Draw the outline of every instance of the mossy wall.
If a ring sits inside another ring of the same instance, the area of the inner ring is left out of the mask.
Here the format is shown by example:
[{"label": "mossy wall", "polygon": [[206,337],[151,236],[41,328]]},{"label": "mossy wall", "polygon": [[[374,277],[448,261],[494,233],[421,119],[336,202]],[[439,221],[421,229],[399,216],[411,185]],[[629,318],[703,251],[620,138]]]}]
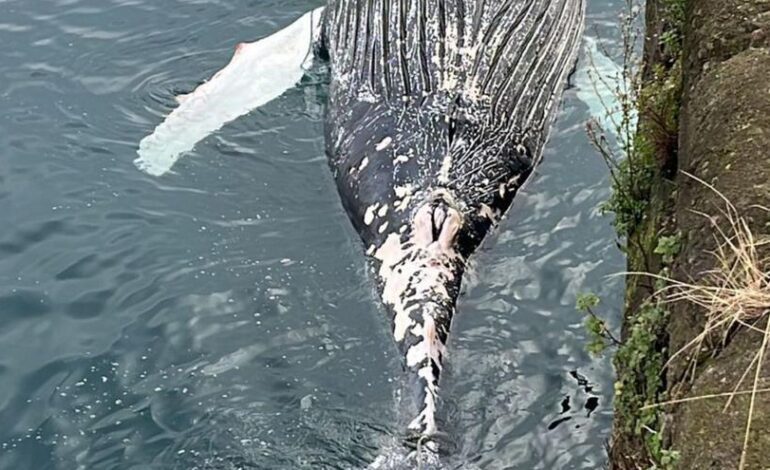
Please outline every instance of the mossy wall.
[{"label": "mossy wall", "polygon": [[[715,228],[699,212],[718,215],[722,202],[714,192],[682,174],[686,171],[708,182],[730,199],[759,236],[770,234],[770,214],[756,206],[770,207],[770,0],[651,0],[647,3],[643,107],[640,111],[640,138],[651,143],[650,178],[644,218],[627,236],[629,271],[662,272],[681,280],[698,279],[702,272],[714,268],[714,258],[707,254],[716,247]],[[662,305],[654,294],[659,286],[643,277],[629,277],[623,333],[623,343],[616,356],[619,389],[616,401],[616,419],[610,455],[612,469],[680,468],[685,469],[738,469],[747,422],[748,396],[737,398],[727,412],[723,412],[725,399],[706,399],[655,409],[641,410],[642,406],[664,401],[732,391],[760,347],[762,336],[744,328],[738,328],[699,357],[694,371],[690,357],[683,356],[664,369],[671,351],[679,350],[703,330],[703,313],[689,303]],[[770,395],[760,395],[757,401],[745,469],[770,469]],[[770,364],[763,368],[759,387],[770,387]],[[675,120],[673,146],[668,138],[670,117]],[[770,256],[770,245],[762,255]],[[661,240],[670,247],[661,249]],[[672,43],[672,35],[682,35]]]}]

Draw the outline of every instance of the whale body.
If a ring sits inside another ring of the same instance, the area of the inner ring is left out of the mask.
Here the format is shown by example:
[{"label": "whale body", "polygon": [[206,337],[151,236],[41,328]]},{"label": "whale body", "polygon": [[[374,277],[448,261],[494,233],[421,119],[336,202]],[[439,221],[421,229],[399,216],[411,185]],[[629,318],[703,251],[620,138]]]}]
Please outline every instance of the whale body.
[{"label": "whale body", "polygon": [[299,81],[310,57],[328,61],[330,76],[325,122],[326,153],[344,207],[363,242],[363,250],[369,258],[380,297],[392,319],[392,332],[410,375],[415,407],[409,430],[422,447],[437,451],[440,432],[437,420],[439,380],[447,355],[447,341],[465,266],[486,235],[499,221],[541,157],[558,103],[575,63],[583,32],[585,0],[332,0],[275,35],[253,43],[240,45],[231,63],[191,94],[140,144],[138,166],[151,174],[162,175],[195,143],[227,122],[274,98]]}]

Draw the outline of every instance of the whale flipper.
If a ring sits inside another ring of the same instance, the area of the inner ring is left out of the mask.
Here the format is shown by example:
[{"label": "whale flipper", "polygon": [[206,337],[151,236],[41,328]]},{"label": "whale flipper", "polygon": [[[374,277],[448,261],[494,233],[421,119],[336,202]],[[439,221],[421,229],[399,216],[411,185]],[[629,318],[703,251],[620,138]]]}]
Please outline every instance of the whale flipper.
[{"label": "whale flipper", "polygon": [[[584,41],[585,58],[575,73],[574,83],[577,90],[576,97],[587,106],[592,119],[599,124],[604,132],[617,138],[623,137],[618,132],[618,127],[623,121],[623,109],[618,97],[623,92],[629,90],[632,84],[624,82],[623,67],[612,60],[600,47],[596,38],[585,36]],[[629,126],[632,130],[636,128],[637,115],[636,110],[631,110]]]},{"label": "whale flipper", "polygon": [[256,42],[239,44],[230,62],[209,80],[198,87],[191,93],[177,97],[179,107],[172,111],[161,124],[156,127],[152,134],[141,140],[135,164],[139,169],[157,177],[167,172],[184,153],[190,151],[197,143],[229,122],[278,97],[301,80],[305,70],[311,65],[314,54],[314,42],[319,39],[323,7],[312,10],[287,27]]}]

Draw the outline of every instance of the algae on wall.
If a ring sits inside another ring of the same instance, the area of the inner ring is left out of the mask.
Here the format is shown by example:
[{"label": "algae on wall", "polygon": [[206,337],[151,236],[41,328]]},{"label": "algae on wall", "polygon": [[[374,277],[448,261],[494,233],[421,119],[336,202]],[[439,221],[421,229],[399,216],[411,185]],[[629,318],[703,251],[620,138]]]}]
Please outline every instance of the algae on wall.
[{"label": "algae on wall", "polygon": [[[681,92],[680,23],[668,2],[650,0],[646,5],[646,22],[656,21],[658,34],[645,37],[645,59],[641,73],[642,81],[636,102],[639,113],[639,120],[632,148],[626,152],[628,165],[637,169],[628,173],[615,184],[613,198],[608,208],[615,213],[619,234],[625,241],[629,272],[644,272],[666,275],[679,249],[680,243],[677,230],[670,217],[677,162],[677,136]],[[650,278],[627,275],[627,291],[621,344],[615,356],[616,375],[615,418],[610,454],[612,468],[622,469],[673,468],[678,460],[678,451],[672,450],[667,434],[667,418],[663,409],[645,408],[667,399],[667,384],[664,369],[668,356],[668,307],[654,294],[661,286]],[[642,212],[632,218],[624,214],[628,207]],[[618,226],[617,221],[625,219],[634,222]]]},{"label": "algae on wall", "polygon": [[[625,240],[630,272],[645,272],[667,278],[694,280],[710,269],[723,268],[709,252],[715,249],[726,220],[704,218],[703,214],[719,215],[725,201],[706,185],[684,175],[686,171],[705,181],[732,201],[752,232],[760,237],[770,233],[770,215],[756,206],[770,206],[770,0],[650,0],[646,7],[647,31],[639,106],[639,127],[628,159],[634,158],[635,171],[626,171],[615,182],[615,193],[608,207],[617,215],[616,224]],[[667,400],[684,400],[732,391],[763,346],[762,335],[747,327],[732,328],[699,353],[678,356],[669,364],[670,356],[690,343],[703,330],[704,308],[686,302],[668,303],[659,291],[665,284],[644,276],[629,276],[622,339],[615,360],[618,377],[616,389],[616,416],[610,452],[611,469],[677,468],[692,469],[770,468],[770,394],[754,400],[752,430],[743,453],[750,395],[737,396],[724,413],[725,399],[699,399],[663,407],[651,406]],[[758,387],[770,387],[770,364],[756,373]],[[770,255],[770,250],[760,244],[761,259]],[[753,327],[761,330],[768,313]],[[743,380],[744,390],[752,383]]]}]

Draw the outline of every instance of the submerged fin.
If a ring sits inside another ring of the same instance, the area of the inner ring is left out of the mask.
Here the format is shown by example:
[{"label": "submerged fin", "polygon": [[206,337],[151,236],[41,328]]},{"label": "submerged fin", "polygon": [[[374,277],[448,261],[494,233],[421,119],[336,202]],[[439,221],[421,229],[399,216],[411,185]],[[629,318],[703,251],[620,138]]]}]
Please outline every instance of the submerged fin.
[{"label": "submerged fin", "polygon": [[237,46],[233,57],[227,66],[215,74],[210,80],[196,88],[192,93],[178,96],[176,101],[181,105],[170,113],[162,123],[156,127],[152,134],[144,138],[139,144],[138,157],[134,162],[139,169],[155,176],[159,176],[169,171],[176,161],[186,152],[192,150],[195,144],[227,123],[278,97],[301,80],[306,68],[311,65],[314,54],[314,42],[320,38],[320,27],[323,8],[317,8],[307,13],[290,25],[272,35],[252,43],[242,43]]},{"label": "submerged fin", "polygon": [[[600,49],[597,39],[586,36],[584,40],[585,57],[575,75],[575,85],[577,89],[577,97],[588,107],[591,118],[600,124],[605,132],[617,137],[617,125],[622,122],[622,106],[618,99],[618,90],[628,90],[631,85],[622,83],[623,77],[623,67],[617,64]],[[630,126],[635,129],[637,117],[636,111],[632,111]]]}]

